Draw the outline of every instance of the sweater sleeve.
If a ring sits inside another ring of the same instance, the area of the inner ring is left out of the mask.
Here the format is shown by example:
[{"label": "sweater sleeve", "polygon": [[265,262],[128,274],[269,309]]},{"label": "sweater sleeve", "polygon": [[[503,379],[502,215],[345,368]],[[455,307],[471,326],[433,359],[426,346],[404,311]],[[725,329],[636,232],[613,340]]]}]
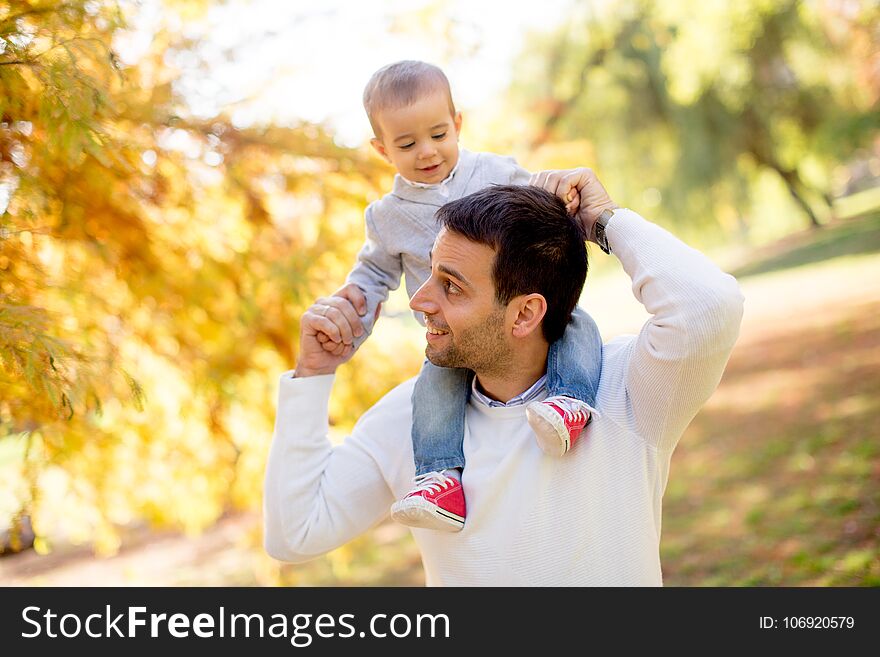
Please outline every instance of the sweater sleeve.
[{"label": "sweater sleeve", "polygon": [[352,434],[341,445],[332,446],[328,438],[328,404],[334,376],[330,375],[294,379],[289,372],[281,378],[275,428],[266,468],[264,483],[264,547],[271,556],[279,560],[291,562],[307,561],[338,547],[367,530],[385,517],[394,499],[376,459],[378,451],[372,441],[369,423],[359,422]]},{"label": "sweater sleeve", "polygon": [[354,283],[363,290],[367,301],[367,311],[362,318],[366,333],[356,344],[360,344],[372,330],[377,306],[388,298],[389,291],[399,288],[403,270],[401,254],[391,253],[384,245],[377,229],[374,216],[375,205],[371,204],[365,212],[366,228],[366,240],[358,255],[356,264],[345,281]]},{"label": "sweater sleeve", "polygon": [[634,295],[652,316],[645,324],[631,347],[632,351],[625,377],[625,387],[639,433],[660,452],[671,452],[691,420],[717,387],[739,332],[744,300],[736,280],[722,271],[707,258],[658,226],[647,221],[634,212],[625,209],[617,211],[607,226],[606,233],[613,253],[617,255],[631,280]]}]

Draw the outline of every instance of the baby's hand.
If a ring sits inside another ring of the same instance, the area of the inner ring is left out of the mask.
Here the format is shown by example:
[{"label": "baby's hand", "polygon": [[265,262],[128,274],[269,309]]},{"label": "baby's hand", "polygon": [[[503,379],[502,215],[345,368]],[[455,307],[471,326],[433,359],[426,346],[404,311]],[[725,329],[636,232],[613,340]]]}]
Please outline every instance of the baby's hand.
[{"label": "baby's hand", "polygon": [[580,203],[580,197],[576,188],[571,188],[563,200],[566,202],[566,210],[568,214],[574,216],[578,211]]},{"label": "baby's hand", "polygon": [[549,174],[557,175],[565,172],[557,171],[543,171],[532,175],[529,182],[530,185],[541,187],[550,192],[558,196],[565,204],[566,210],[568,214],[573,216],[577,213],[580,206],[580,196],[578,188],[572,183],[566,180],[550,179]]}]

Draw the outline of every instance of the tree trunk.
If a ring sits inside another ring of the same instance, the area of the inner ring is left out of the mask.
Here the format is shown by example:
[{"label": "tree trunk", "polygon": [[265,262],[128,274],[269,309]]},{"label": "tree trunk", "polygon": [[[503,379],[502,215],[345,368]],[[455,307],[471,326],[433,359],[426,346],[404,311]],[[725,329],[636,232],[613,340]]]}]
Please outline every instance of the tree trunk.
[{"label": "tree trunk", "polygon": [[784,181],[792,197],[805,213],[810,221],[810,228],[815,229],[821,227],[821,225],[802,191],[806,187],[796,170],[783,167],[767,149],[758,142],[753,142],[749,151],[755,158],[758,163],[774,170]]},{"label": "tree trunk", "polygon": [[800,180],[798,174],[793,170],[787,170],[780,168],[776,168],[776,170],[785,182],[791,195],[808,216],[812,229],[820,228],[821,225],[803,194],[797,189],[804,186]]}]

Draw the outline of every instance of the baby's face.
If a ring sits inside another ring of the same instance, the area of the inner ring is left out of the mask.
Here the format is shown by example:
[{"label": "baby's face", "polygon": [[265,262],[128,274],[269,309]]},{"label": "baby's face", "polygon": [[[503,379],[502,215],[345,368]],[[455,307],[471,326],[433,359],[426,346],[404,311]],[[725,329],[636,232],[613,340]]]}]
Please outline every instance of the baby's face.
[{"label": "baby's face", "polygon": [[406,107],[383,110],[376,119],[381,130],[381,139],[373,139],[372,144],[380,154],[397,169],[398,173],[410,181],[431,184],[443,181],[455,166],[459,157],[458,139],[461,122],[461,113],[452,115],[446,95],[441,91],[425,97]]}]

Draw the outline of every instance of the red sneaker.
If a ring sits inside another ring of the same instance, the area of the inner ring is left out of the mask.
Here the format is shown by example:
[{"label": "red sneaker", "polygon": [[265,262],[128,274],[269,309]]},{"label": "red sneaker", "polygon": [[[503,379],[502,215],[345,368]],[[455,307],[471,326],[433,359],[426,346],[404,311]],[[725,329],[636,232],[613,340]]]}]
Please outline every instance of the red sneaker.
[{"label": "red sneaker", "polygon": [[402,499],[396,502],[391,508],[391,517],[396,521],[408,526],[451,532],[460,532],[464,525],[466,513],[465,498],[461,484],[458,480],[438,472],[431,472],[414,478],[415,487]]},{"label": "red sneaker", "polygon": [[527,420],[536,434],[538,444],[545,453],[552,456],[562,456],[570,450],[591,418],[591,410],[587,404],[579,400],[565,396],[553,396],[541,401],[536,401],[529,404],[526,409]]}]

